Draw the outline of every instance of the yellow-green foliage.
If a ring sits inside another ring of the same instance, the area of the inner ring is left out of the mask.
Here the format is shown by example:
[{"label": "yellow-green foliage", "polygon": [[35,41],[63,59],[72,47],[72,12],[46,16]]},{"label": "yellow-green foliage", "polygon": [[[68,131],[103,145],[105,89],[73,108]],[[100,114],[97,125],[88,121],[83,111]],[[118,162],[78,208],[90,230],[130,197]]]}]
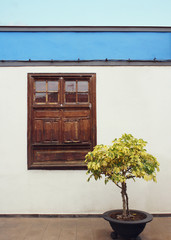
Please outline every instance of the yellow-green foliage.
[{"label": "yellow-green foliage", "polygon": [[95,180],[100,179],[104,174],[105,178],[105,184],[110,180],[116,184],[126,182],[127,179],[143,178],[147,181],[152,180],[156,182],[156,170],[159,171],[159,164],[155,157],[147,153],[145,147],[147,143],[142,139],[138,139],[134,138],[131,134],[123,134],[122,137],[113,141],[113,145],[109,146],[103,145],[99,145],[95,146],[94,150],[86,155],[86,161],[88,169],[87,174],[91,173],[88,182],[93,175]]}]

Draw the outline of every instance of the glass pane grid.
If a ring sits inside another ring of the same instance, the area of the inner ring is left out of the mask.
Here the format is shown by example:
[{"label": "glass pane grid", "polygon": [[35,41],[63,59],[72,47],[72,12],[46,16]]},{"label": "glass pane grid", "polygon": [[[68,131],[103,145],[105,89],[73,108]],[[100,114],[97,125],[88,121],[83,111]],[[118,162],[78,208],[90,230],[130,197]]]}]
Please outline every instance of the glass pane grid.
[{"label": "glass pane grid", "polygon": [[68,103],[72,104],[87,103],[89,102],[89,83],[88,81],[84,81],[77,80],[73,81],[65,81],[65,102]]},{"label": "glass pane grid", "polygon": [[65,95],[65,102],[70,103],[76,103],[76,91],[75,93],[73,92],[66,92]]},{"label": "glass pane grid", "polygon": [[46,81],[45,80],[43,81],[35,81],[35,91],[38,92],[46,92]]},{"label": "glass pane grid", "polygon": [[89,88],[88,84],[89,86],[88,81],[78,81],[77,85],[78,83],[78,92],[88,92],[88,86]]},{"label": "glass pane grid", "polygon": [[48,81],[47,91],[50,92],[58,92],[58,81]]},{"label": "glass pane grid", "polygon": [[[64,84],[64,102],[68,104],[77,104],[82,103],[82,104],[90,102],[89,101],[89,81],[86,80],[82,81],[78,79],[74,79],[70,80],[65,80]],[[59,102],[59,89],[60,91],[59,85],[59,81],[57,80],[37,80],[35,81],[34,90],[34,102],[37,103],[42,104],[40,103],[49,104],[54,104]]]},{"label": "glass pane grid", "polygon": [[49,104],[47,103],[53,104],[58,103],[58,97],[59,99],[58,90],[58,84],[59,84],[57,80],[55,81],[43,80],[41,81],[35,81],[35,85],[34,90],[35,91],[34,96],[34,102],[40,104]]},{"label": "glass pane grid", "polygon": [[84,92],[85,93],[78,93],[78,102],[86,102],[86,104],[89,100],[89,98],[88,93]]},{"label": "glass pane grid", "polygon": [[46,101],[46,93],[35,93],[35,102],[38,103],[45,103]]},{"label": "glass pane grid", "polygon": [[48,93],[48,102],[53,103],[58,102],[58,93],[54,92],[50,92],[52,93]]},{"label": "glass pane grid", "polygon": [[65,92],[76,92],[76,81],[65,81]]}]

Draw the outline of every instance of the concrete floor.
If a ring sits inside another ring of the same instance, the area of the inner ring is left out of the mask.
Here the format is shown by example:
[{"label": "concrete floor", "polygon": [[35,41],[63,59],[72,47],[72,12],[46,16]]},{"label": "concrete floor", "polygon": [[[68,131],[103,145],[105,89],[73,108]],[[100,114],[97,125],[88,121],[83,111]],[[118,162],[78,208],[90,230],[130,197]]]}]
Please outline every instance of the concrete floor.
[{"label": "concrete floor", "polygon": [[[2,217],[0,220],[0,240],[111,240],[110,234],[112,230],[108,222],[107,222],[101,218],[23,218],[19,217],[13,218],[9,218]],[[171,217],[161,217],[159,218],[155,217],[152,222],[147,224],[145,229],[140,236],[142,240],[171,240]]]}]

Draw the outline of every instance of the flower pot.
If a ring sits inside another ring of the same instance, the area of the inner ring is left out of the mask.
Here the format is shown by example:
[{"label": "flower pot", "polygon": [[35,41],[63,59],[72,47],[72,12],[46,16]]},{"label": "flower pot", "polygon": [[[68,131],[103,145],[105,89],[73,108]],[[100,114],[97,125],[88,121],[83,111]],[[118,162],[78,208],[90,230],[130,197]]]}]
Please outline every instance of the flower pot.
[{"label": "flower pot", "polygon": [[141,211],[135,210],[130,210],[130,213],[133,213],[142,214],[144,218],[141,220],[134,221],[120,220],[116,219],[111,217],[111,215],[117,212],[122,212],[122,210],[120,209],[118,210],[114,210],[108,211],[103,214],[103,218],[108,221],[109,221],[110,224],[115,233],[112,233],[111,236],[114,239],[116,239],[118,235],[125,239],[127,239],[131,238],[136,239],[141,232],[142,232],[145,227],[146,223],[152,221],[153,217],[151,214]]}]

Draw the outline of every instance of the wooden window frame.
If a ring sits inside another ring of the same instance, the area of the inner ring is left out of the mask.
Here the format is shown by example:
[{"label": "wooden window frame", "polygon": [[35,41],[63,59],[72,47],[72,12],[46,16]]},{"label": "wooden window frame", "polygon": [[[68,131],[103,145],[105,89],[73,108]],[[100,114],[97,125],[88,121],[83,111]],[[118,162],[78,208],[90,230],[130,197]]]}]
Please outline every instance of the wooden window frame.
[{"label": "wooden window frame", "polygon": [[[73,163],[67,160],[60,164],[57,162],[51,163],[43,162],[39,164],[34,164],[33,155],[32,137],[33,133],[32,127],[33,125],[33,109],[36,108],[40,109],[44,107],[51,109],[57,109],[60,105],[64,108],[72,108],[73,106],[79,109],[86,108],[90,107],[91,121],[91,145],[90,149],[85,144],[84,151],[86,152],[91,151],[96,144],[96,87],[96,73],[70,73],[72,74],[66,73],[28,73],[28,109],[27,144],[27,149],[28,169],[43,169],[41,170],[47,169],[51,170],[60,169],[75,169],[82,170],[86,169],[86,165],[83,160]],[[81,103],[74,105],[71,103],[64,104],[60,104],[64,102],[64,87],[65,86],[61,85],[62,89],[57,91],[62,91],[63,94],[59,94],[58,98],[60,98],[59,103],[55,104],[56,103],[46,104],[48,103],[35,104],[33,99],[34,93],[33,83],[35,79],[42,78],[50,78],[48,79],[57,78],[75,78],[73,77],[80,78],[84,79],[89,78],[91,82],[91,86],[88,91],[89,91],[89,97],[90,103]],[[76,148],[82,152],[84,146],[77,144]],[[72,152],[72,145],[66,147]],[[59,151],[65,148],[58,146]]]}]

